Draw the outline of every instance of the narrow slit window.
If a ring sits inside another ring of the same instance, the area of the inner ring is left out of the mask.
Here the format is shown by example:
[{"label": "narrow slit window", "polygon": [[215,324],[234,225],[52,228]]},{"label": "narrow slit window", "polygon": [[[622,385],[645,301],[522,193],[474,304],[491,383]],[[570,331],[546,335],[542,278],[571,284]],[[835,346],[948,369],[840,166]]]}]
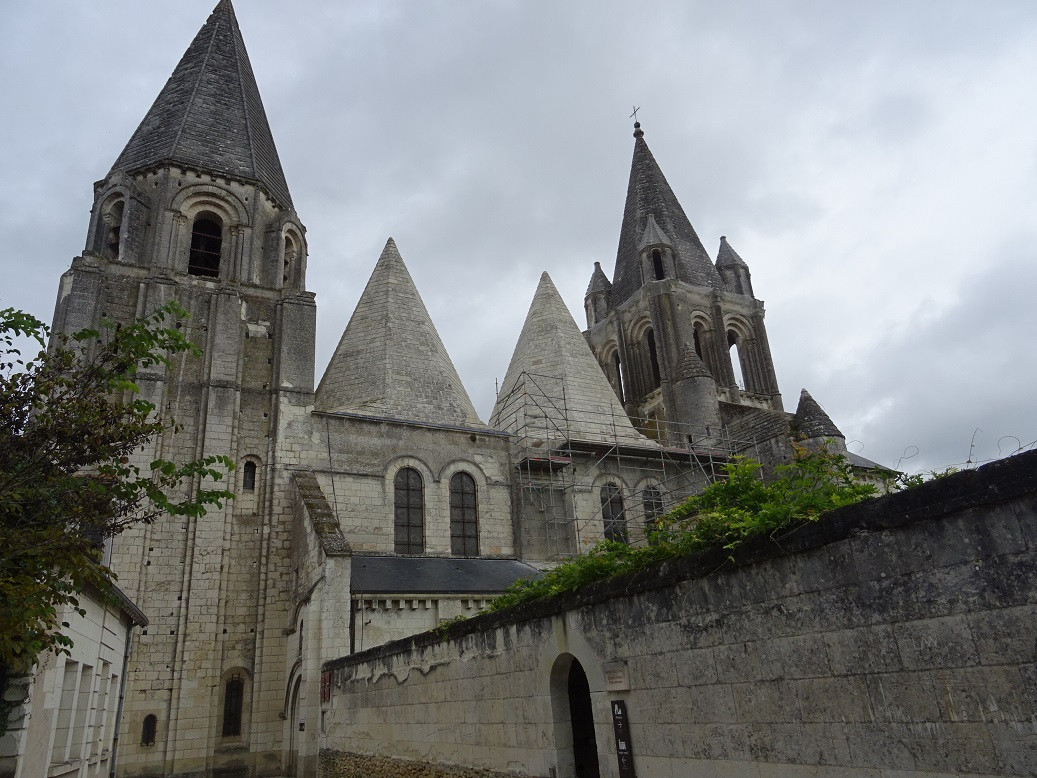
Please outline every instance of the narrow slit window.
[{"label": "narrow slit window", "polygon": [[144,717],[142,726],[141,745],[149,746],[154,745],[156,738],[157,722],[157,718],[155,714],[150,714]]},{"label": "narrow slit window", "polygon": [[695,323],[693,330],[693,338],[694,348],[696,353],[700,359],[704,359],[702,342],[702,325],[699,323]]},{"label": "narrow slit window", "polygon": [[402,468],[396,474],[394,481],[394,542],[395,552],[399,554],[420,554],[424,552],[423,513],[423,486],[420,474],[414,468]]},{"label": "narrow slit window", "polygon": [[741,359],[741,353],[738,336],[735,331],[731,330],[728,333],[729,352],[736,385],[739,389],[744,390],[746,389]]},{"label": "narrow slit window", "polygon": [[451,477],[450,488],[451,553],[456,556],[474,557],[479,555],[477,495],[476,483],[470,473],[458,472]]},{"label": "narrow slit window", "polygon": [[223,737],[237,737],[241,735],[242,712],[244,693],[244,680],[239,676],[235,676],[228,681],[225,688],[225,693],[222,732]]},{"label": "narrow slit window", "polygon": [[662,280],[666,277],[660,249],[653,249],[651,254],[653,270],[655,278],[655,280]]},{"label": "narrow slit window", "polygon": [[222,225],[211,218],[202,216],[196,219],[193,226],[188,269],[189,274],[205,277],[219,277],[222,246]]},{"label": "narrow slit window", "polygon": [[624,543],[628,542],[626,522],[621,491],[615,483],[607,483],[601,489],[600,495],[604,528],[604,535],[607,540]]},{"label": "narrow slit window", "polygon": [[250,461],[246,461],[243,466],[242,479],[242,487],[244,491],[255,491],[256,486],[257,466],[255,462]]}]

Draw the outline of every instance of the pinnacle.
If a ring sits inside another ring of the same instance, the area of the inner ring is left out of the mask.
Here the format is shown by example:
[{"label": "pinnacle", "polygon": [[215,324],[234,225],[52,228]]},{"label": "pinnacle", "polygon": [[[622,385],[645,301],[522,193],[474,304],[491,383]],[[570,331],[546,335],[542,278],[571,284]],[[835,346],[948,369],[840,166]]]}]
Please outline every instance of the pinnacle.
[{"label": "pinnacle", "polygon": [[594,269],[586,293],[585,297],[598,292],[611,291],[612,285],[602,269],[600,263],[596,261],[594,264]]},{"label": "pinnacle", "polygon": [[799,403],[792,423],[793,427],[807,439],[825,438],[834,437],[841,438],[845,437],[827,414],[805,388],[801,390]]},{"label": "pinnacle", "polygon": [[317,390],[314,407],[319,411],[352,413],[359,415],[438,425],[484,428],[445,348],[393,239],[389,237]]},{"label": "pinnacle", "polygon": [[188,48],[139,126],[113,166],[112,173],[119,171],[130,173],[158,165],[177,163],[192,169],[219,174],[259,185],[283,208],[291,209],[292,201],[231,0],[220,0]]},{"label": "pinnacle", "polygon": [[725,235],[720,237],[720,247],[718,248],[716,267],[736,266],[748,267],[744,261],[731,246]]}]

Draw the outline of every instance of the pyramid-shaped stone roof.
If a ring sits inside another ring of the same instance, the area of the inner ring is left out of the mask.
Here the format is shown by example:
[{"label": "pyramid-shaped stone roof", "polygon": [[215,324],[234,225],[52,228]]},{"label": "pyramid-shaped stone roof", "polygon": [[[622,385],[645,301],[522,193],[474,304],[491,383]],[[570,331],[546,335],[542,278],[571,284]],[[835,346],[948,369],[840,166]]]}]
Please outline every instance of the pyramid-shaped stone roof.
[{"label": "pyramid-shaped stone roof", "polygon": [[792,421],[793,429],[803,435],[805,439],[830,438],[841,438],[845,437],[827,414],[805,388],[801,392],[797,409]]},{"label": "pyramid-shaped stone roof", "polygon": [[258,184],[284,209],[292,208],[291,198],[237,20],[230,0],[221,0],[193,40],[152,106],[113,166],[112,172],[128,172],[168,163],[178,163],[191,168]]},{"label": "pyramid-shaped stone roof", "polygon": [[639,246],[652,218],[665,239],[673,247],[677,279],[699,286],[721,288],[721,282],[713,263],[678,201],[644,139],[639,123],[635,130],[635,144],[613,280],[612,306],[619,306],[642,286],[640,267]]},{"label": "pyramid-shaped stone roof", "polygon": [[581,332],[546,271],[542,276],[522,329],[490,420],[491,425],[517,436],[551,441],[566,440],[600,443],[651,446],[656,445],[635,430]]},{"label": "pyramid-shaped stone roof", "polygon": [[736,266],[747,267],[747,264],[730,245],[725,235],[720,237],[720,246],[718,250],[716,265],[718,267]]},{"label": "pyramid-shaped stone roof", "polygon": [[479,418],[392,238],[385,246],[316,392],[315,407],[318,411],[339,412],[437,425],[482,428],[487,427]]},{"label": "pyramid-shaped stone roof", "polygon": [[602,269],[600,263],[596,261],[594,264],[594,270],[586,292],[586,296],[599,292],[607,292],[611,290],[612,285]]}]

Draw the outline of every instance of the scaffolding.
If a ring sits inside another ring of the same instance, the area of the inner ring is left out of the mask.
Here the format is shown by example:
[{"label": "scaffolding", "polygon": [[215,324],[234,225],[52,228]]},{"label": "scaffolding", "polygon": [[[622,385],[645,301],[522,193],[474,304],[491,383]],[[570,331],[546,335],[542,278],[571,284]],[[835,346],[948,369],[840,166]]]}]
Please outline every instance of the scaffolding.
[{"label": "scaffolding", "polygon": [[[525,372],[498,398],[494,419],[495,427],[511,433],[512,459],[517,475],[524,555],[528,558],[539,550],[547,562],[576,556],[602,537],[607,501],[599,496],[602,483],[619,481],[622,494],[621,518],[624,537],[631,543],[645,542],[653,520],[717,479],[723,467],[735,454],[761,458],[757,441],[731,438],[726,431],[654,418],[631,418],[616,403],[594,408],[574,407],[568,400],[562,377]],[[543,525],[532,520],[531,510],[544,515]]]}]

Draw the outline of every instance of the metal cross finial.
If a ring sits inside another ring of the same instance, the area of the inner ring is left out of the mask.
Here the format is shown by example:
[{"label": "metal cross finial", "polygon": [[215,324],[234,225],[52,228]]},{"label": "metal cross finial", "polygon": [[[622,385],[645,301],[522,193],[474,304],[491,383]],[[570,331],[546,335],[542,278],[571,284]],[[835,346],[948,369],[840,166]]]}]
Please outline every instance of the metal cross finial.
[{"label": "metal cross finial", "polygon": [[630,116],[630,118],[633,118],[636,123],[637,119],[636,113],[640,110],[640,107],[634,106],[633,108],[633,112]]}]

